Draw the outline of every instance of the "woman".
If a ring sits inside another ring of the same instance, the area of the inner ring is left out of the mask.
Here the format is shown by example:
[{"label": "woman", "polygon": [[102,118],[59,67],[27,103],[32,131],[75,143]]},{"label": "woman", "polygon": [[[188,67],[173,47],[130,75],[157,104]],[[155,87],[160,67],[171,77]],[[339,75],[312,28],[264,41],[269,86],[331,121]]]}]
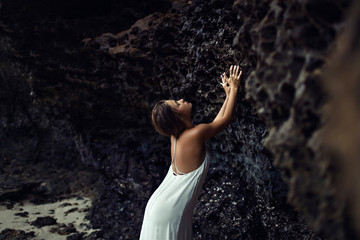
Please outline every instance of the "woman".
[{"label": "woman", "polygon": [[152,114],[152,119],[154,127],[160,134],[171,137],[171,149],[172,161],[167,174],[164,180],[148,201],[146,208],[140,236],[141,240],[178,240],[192,239],[192,215],[204,180],[208,169],[209,160],[209,156],[206,152],[205,145],[205,141],[214,136],[225,128],[231,123],[233,112],[235,108],[237,92],[240,84],[241,70],[239,74],[239,66],[231,66],[229,78],[224,73],[221,77],[223,86],[226,93],[226,98],[217,116],[211,123],[205,124],[200,124],[196,126],[192,123],[191,116],[192,104],[181,99],[177,101],[171,100],[163,100],[157,103],[154,108]]}]

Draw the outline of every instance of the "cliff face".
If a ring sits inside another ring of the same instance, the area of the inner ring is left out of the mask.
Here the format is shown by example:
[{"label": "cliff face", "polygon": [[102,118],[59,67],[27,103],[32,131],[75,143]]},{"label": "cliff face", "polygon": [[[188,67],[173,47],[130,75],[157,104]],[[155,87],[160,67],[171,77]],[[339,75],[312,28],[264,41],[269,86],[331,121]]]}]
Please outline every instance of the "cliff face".
[{"label": "cliff face", "polygon": [[[330,161],[321,149],[318,131],[327,119],[321,107],[327,102],[322,80],[322,70],[334,45],[335,40],[343,25],[349,1],[336,2],[330,1],[235,1],[222,0],[204,1],[155,1],[150,4],[145,1],[114,2],[78,1],[74,3],[63,1],[45,5],[35,1],[24,3],[12,0],[3,2],[0,9],[2,98],[1,107],[2,157],[1,170],[2,177],[16,180],[28,174],[26,166],[35,166],[37,173],[51,183],[56,176],[43,173],[50,167],[57,171],[64,171],[60,175],[73,180],[75,186],[40,188],[42,181],[31,179],[14,185],[13,189],[45,198],[56,195],[75,193],[84,188],[96,200],[90,217],[94,226],[103,228],[102,238],[136,239],[139,233],[146,201],[162,180],[170,161],[169,141],[155,132],[151,125],[150,110],[158,100],[183,98],[193,103],[193,123],[210,122],[219,109],[225,96],[220,86],[220,74],[232,64],[239,64],[243,70],[243,80],[233,124],[209,142],[215,155],[194,218],[194,239],[316,239],[320,236],[331,239],[343,239],[352,237],[352,224],[347,222],[348,213],[340,197],[336,195],[337,161]],[[24,190],[30,181],[37,190]],[[91,170],[79,175],[85,166]],[[85,186],[76,186],[82,180],[86,182]],[[306,224],[317,232],[318,236],[309,229]],[[3,199],[10,194],[5,191]]]},{"label": "cliff face", "polygon": [[[238,6],[239,16],[245,16],[245,23],[240,29],[234,42],[242,51],[251,46],[252,52],[257,61],[256,69],[252,71],[246,82],[246,96],[253,101],[259,115],[266,123],[269,134],[265,141],[265,145],[274,155],[274,164],[285,170],[283,176],[289,185],[288,201],[303,213],[306,221],[317,231],[330,238],[338,239],[353,238],[351,227],[355,226],[348,222],[349,212],[345,212],[345,202],[338,196],[337,181],[342,175],[339,170],[341,163],[340,159],[334,160],[333,154],[327,155],[328,148],[321,146],[322,136],[320,129],[330,119],[323,107],[327,102],[327,92],[323,89],[328,83],[323,73],[323,65],[328,61],[329,53],[334,49],[334,40],[338,32],[343,28],[344,8],[349,2],[336,3],[329,1],[308,1],[281,3],[272,1],[265,5],[258,5],[251,2],[244,4],[239,1]],[[244,49],[243,40],[248,36],[249,43]],[[259,8],[256,15],[250,10]]]},{"label": "cliff face", "polygon": [[[357,1],[351,8],[350,15],[347,27],[337,40],[336,48],[325,68],[325,72],[323,81],[323,85],[328,95],[329,101],[323,107],[323,113],[322,118],[326,120],[326,124],[319,130],[320,148],[325,154],[325,156],[329,161],[337,163],[338,169],[331,169],[336,178],[335,184],[337,194],[339,198],[344,206],[347,217],[347,223],[356,223],[348,226],[354,227],[358,238],[360,235],[360,228],[359,223],[360,209],[359,200],[360,194],[358,186],[359,182],[359,175],[358,173],[360,168],[358,159],[359,153],[359,148],[360,132],[358,127],[359,117],[359,109],[358,102],[360,94],[359,91],[359,85],[360,75],[358,65],[360,57],[360,17],[360,5]],[[348,237],[356,239],[355,235]]]}]

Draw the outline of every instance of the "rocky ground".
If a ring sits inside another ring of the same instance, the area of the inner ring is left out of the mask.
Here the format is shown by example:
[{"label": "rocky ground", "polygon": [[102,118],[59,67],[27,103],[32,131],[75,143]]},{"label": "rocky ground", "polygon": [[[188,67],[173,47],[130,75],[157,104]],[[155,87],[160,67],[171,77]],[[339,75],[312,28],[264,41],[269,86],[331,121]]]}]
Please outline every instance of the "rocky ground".
[{"label": "rocky ground", "polygon": [[[229,0],[159,1],[96,1],[53,1],[45,4],[41,1],[24,2],[15,0],[0,1],[0,99],[0,148],[0,199],[3,209],[17,209],[19,203],[30,201],[37,205],[57,202],[74,197],[90,198],[92,204],[86,215],[94,232],[87,235],[75,227],[62,236],[71,239],[137,239],[139,235],[145,204],[162,179],[168,167],[170,156],[169,141],[155,132],[151,125],[150,111],[156,101],[166,98],[183,98],[193,103],[193,123],[210,122],[220,107],[224,96],[220,84],[220,75],[232,64],[239,64],[243,70],[243,79],[233,124],[209,142],[214,156],[194,217],[194,239],[356,239],[356,224],[352,218],[351,206],[338,193],[338,180],[341,175],[338,155],[322,149],[322,133],[327,121],[326,107],[331,95],[326,86],[326,66],[337,46],[337,38],[346,29],[351,1],[233,1]],[[1,229],[0,239],[33,239],[37,233],[13,228]],[[56,227],[61,230],[61,221],[49,213]]]}]

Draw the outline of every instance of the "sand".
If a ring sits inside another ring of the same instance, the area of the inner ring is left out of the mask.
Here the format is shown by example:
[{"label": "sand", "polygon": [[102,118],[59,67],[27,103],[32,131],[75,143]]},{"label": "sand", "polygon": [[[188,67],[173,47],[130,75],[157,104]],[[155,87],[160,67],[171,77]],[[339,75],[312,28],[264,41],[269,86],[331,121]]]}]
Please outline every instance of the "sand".
[{"label": "sand", "polygon": [[[89,198],[83,197],[85,198],[73,198],[67,199],[53,203],[51,203],[36,205],[27,201],[15,204],[13,208],[9,209],[4,205],[0,206],[0,232],[7,228],[26,231],[24,232],[29,232],[33,231],[35,235],[34,239],[41,239],[64,240],[70,235],[75,232],[69,232],[69,228],[80,233],[84,233],[87,235],[96,230],[91,228],[90,222],[85,217],[90,209],[92,203]],[[51,217],[55,219],[57,223],[53,225],[38,227],[30,224],[40,217]],[[72,223],[74,227],[70,227]]]}]

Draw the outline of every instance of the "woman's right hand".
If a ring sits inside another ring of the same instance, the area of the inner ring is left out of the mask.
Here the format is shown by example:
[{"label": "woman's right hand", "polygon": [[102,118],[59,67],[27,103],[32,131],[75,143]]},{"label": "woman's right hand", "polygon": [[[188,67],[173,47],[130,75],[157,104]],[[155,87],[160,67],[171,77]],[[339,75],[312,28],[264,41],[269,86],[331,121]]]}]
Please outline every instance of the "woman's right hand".
[{"label": "woman's right hand", "polygon": [[228,82],[230,86],[231,89],[235,89],[237,90],[239,88],[241,80],[242,71],[241,70],[239,74],[239,71],[240,69],[238,65],[237,66],[231,65],[230,68]]}]

